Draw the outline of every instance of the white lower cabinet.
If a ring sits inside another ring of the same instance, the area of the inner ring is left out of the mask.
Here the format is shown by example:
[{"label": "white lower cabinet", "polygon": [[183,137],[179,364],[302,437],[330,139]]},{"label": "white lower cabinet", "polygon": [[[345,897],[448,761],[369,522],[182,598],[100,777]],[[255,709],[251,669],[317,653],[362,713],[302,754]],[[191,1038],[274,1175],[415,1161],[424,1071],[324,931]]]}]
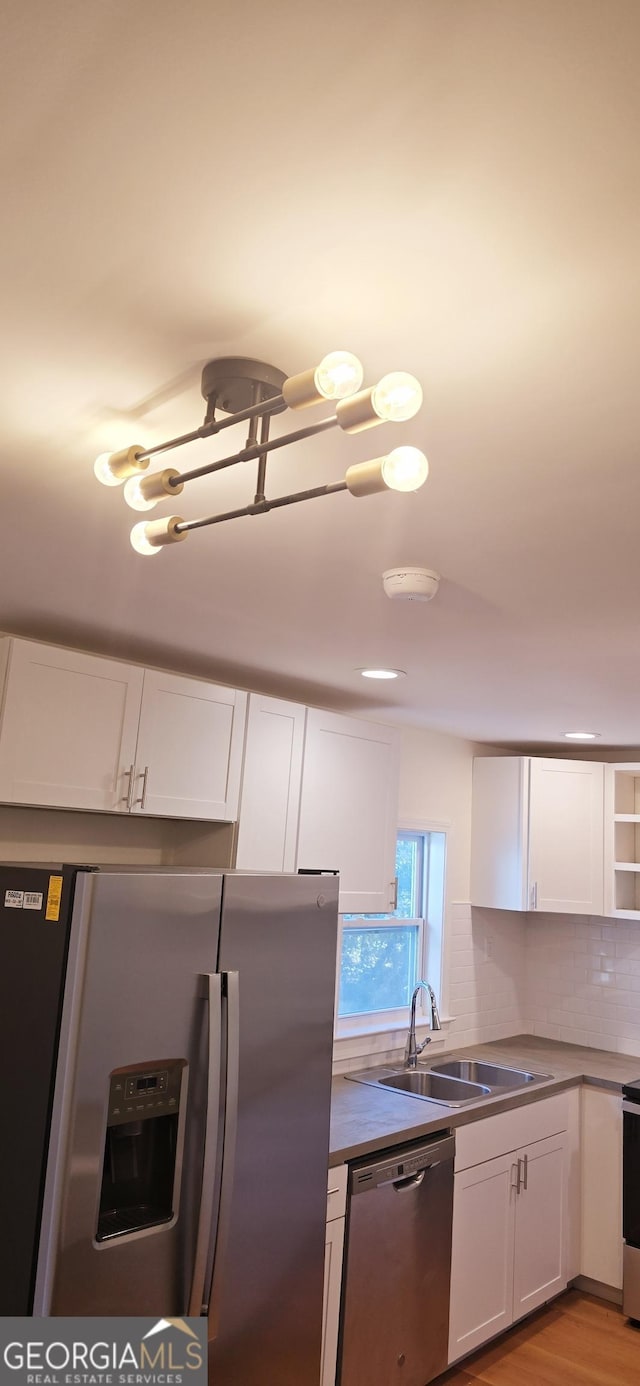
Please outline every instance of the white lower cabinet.
[{"label": "white lower cabinet", "polygon": [[337,1356],[340,1320],[340,1309],[345,1226],[346,1197],[348,1168],[344,1165],[329,1170],[325,1256],[321,1371],[320,1386],[335,1386],[337,1366]]},{"label": "white lower cabinet", "polygon": [[509,1326],[513,1320],[513,1240],[514,1200],[511,1187],[513,1159],[508,1153],[455,1175],[450,1314],[449,1359],[450,1363]]},{"label": "white lower cabinet", "polygon": [[[567,1115],[567,1102],[560,1096],[462,1128],[458,1133],[454,1197],[450,1315],[449,1362],[454,1362],[557,1294],[566,1286],[568,1182],[565,1156]],[[556,1126],[563,1127],[538,1140],[526,1139]]]},{"label": "white lower cabinet", "polygon": [[520,1159],[520,1192],[515,1195],[514,1258],[513,1267],[513,1321],[518,1320],[566,1288],[565,1262],[565,1132],[552,1137],[532,1144],[516,1152],[516,1159]]}]

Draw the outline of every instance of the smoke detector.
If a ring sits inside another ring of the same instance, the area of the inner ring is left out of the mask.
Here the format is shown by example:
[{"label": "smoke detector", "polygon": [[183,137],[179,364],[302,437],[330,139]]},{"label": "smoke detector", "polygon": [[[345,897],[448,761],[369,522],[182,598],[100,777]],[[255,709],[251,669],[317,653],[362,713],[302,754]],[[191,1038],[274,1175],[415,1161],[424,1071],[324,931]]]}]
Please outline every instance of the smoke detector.
[{"label": "smoke detector", "polygon": [[421,567],[400,567],[387,570],[382,574],[384,590],[389,599],[403,599],[421,601],[429,601],[436,595],[439,586],[440,576],[436,571]]}]

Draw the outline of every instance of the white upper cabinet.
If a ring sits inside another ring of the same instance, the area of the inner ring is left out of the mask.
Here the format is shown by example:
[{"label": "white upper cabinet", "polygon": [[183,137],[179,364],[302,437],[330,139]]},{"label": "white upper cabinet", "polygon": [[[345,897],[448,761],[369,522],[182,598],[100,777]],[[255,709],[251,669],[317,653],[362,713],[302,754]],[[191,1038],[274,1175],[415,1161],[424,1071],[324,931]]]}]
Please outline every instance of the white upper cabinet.
[{"label": "white upper cabinet", "polygon": [[249,699],[240,806],[236,861],[237,868],[274,871],[295,871],[306,710],[303,705],[251,693]]},{"label": "white upper cabinet", "polygon": [[471,904],[505,909],[594,914],[603,914],[604,835],[603,831],[604,767],[602,763],[530,757],[487,757],[474,760],[472,821]]},{"label": "white upper cabinet", "polygon": [[137,745],[131,811],[166,816],[231,821],[237,817],[247,694],[200,680],[154,670],[145,670]]},{"label": "white upper cabinet", "polygon": [[91,655],[11,638],[0,642],[6,673],[0,730],[0,798],[3,802],[88,810],[128,812],[232,821],[237,815],[246,694],[194,679],[148,670]]},{"label": "white upper cabinet", "polygon": [[127,664],[24,640],[6,639],[1,642],[6,674],[0,726],[0,800],[11,803],[91,810],[126,810],[129,788],[129,768],[135,760],[136,741],[144,670]]},{"label": "white upper cabinet", "polygon": [[620,763],[607,765],[605,772],[605,913],[614,917],[640,919],[640,763]]},{"label": "white upper cabinet", "polygon": [[340,871],[339,910],[352,913],[379,913],[394,908],[399,761],[399,734],[397,729],[311,708],[308,712],[303,771],[297,863],[299,869],[336,869]]}]

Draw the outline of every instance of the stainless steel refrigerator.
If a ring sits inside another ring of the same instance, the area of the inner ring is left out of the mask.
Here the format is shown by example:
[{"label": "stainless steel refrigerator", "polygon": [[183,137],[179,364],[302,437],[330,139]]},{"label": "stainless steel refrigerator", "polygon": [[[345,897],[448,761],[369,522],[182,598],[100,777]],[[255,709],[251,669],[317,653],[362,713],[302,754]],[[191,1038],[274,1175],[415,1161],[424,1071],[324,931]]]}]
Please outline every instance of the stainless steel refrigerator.
[{"label": "stainless steel refrigerator", "polygon": [[338,885],[334,877],[136,869],[5,865],[0,866],[0,1034],[4,1091],[3,1136],[0,1142],[0,1315],[209,1315],[211,1379],[215,1386],[317,1386],[319,1377]]}]

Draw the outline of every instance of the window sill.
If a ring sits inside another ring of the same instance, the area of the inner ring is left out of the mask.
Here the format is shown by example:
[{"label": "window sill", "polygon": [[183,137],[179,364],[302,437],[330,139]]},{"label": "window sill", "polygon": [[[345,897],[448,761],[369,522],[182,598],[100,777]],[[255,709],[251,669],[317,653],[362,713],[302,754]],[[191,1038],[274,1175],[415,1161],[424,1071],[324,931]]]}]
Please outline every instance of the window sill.
[{"label": "window sill", "polygon": [[[334,1036],[333,1057],[334,1063],[370,1055],[376,1056],[397,1049],[403,1049],[406,1041],[408,1024],[399,1025],[397,1021],[387,1022],[369,1022],[361,1020],[352,1024],[348,1022],[340,1022],[340,1031]],[[431,1034],[431,1043],[436,1049],[445,1043],[449,1029],[454,1017],[441,1017],[441,1031]],[[416,1025],[416,1034],[420,1044],[431,1032],[427,1023],[418,1021]]]}]

